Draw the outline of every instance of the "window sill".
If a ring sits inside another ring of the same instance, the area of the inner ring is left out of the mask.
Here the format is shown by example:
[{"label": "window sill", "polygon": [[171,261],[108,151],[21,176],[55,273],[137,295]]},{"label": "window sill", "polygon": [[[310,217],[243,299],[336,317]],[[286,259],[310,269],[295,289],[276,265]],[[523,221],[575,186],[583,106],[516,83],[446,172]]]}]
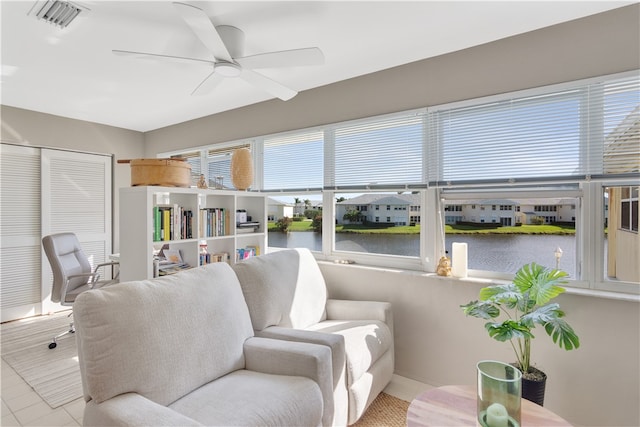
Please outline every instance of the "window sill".
[{"label": "window sill", "polygon": [[[435,273],[391,267],[383,267],[371,265],[355,263],[346,263],[318,260],[318,264],[339,266],[339,268],[349,268],[407,275],[425,277],[432,279],[452,281],[464,283],[482,284],[488,286],[496,284],[503,284],[510,283],[510,280],[482,277],[475,277],[469,276],[465,278],[439,276]],[[624,301],[636,302],[640,303],[640,295],[627,293],[589,289],[565,286],[566,294]]]}]

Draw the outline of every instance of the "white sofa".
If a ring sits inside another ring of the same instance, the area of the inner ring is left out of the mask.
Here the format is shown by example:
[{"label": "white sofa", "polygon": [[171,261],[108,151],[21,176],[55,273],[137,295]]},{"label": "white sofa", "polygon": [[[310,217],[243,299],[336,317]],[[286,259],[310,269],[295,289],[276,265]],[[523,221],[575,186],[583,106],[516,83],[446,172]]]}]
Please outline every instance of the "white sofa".
[{"label": "white sofa", "polygon": [[86,403],[83,425],[135,426],[188,425],[253,426],[317,426],[332,415],[333,385],[330,349],[326,346],[254,337],[248,310],[236,276],[228,264],[218,263],[157,279],[122,283],[88,291],[79,296],[74,305],[80,366]]},{"label": "white sofa", "polygon": [[328,298],[326,284],[313,254],[307,249],[287,249],[249,259],[237,264],[233,267],[239,279],[249,310],[254,330],[257,336],[312,343],[323,344],[332,349],[334,389],[333,420],[324,420],[324,424],[343,425],[355,423],[375,398],[391,380],[394,370],[394,353],[393,320],[391,304],[387,302],[334,300]]}]

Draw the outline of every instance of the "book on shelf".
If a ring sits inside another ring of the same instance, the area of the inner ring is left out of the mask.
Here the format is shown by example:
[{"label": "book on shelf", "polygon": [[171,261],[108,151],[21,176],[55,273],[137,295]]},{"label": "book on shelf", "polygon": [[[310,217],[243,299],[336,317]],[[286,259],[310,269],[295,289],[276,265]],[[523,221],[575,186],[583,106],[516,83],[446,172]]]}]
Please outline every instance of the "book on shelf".
[{"label": "book on shelf", "polygon": [[212,237],[225,236],[230,234],[229,215],[229,210],[224,208],[204,208],[199,211],[199,238],[208,237]]},{"label": "book on shelf", "polygon": [[193,214],[191,210],[186,209],[176,204],[171,205],[157,205],[153,207],[153,241],[165,241],[187,239],[192,238]]},{"label": "book on shelf", "polygon": [[236,251],[236,262],[238,262],[255,256],[259,256],[260,254],[260,247],[256,245],[250,245],[252,246],[247,246],[244,248],[238,248]]}]

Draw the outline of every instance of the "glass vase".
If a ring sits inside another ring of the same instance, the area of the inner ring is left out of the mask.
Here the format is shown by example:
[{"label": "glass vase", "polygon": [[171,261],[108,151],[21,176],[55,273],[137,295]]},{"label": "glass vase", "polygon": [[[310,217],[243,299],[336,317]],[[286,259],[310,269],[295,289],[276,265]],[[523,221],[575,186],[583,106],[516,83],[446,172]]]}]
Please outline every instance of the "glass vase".
[{"label": "glass vase", "polygon": [[477,365],[477,414],[478,424],[482,427],[520,427],[521,413],[521,372],[511,365],[496,361],[480,361]]}]

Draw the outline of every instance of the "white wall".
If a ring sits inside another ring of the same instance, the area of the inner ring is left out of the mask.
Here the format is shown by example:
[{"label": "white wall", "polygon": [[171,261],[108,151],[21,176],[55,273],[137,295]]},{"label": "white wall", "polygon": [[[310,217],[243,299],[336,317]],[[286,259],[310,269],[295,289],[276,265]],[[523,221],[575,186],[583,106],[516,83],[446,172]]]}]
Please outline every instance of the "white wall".
[{"label": "white wall", "polygon": [[[393,304],[395,335],[396,374],[436,386],[450,384],[475,384],[475,365],[479,360],[488,359],[499,360],[509,363],[516,360],[508,343],[501,343],[490,338],[484,328],[484,321],[464,315],[459,306],[478,298],[479,289],[488,284],[389,269],[380,269],[354,265],[340,265],[321,261],[321,269],[327,282],[330,297],[340,299],[389,301]],[[565,294],[556,299],[566,313],[566,319],[580,337],[581,345],[579,349],[570,351],[560,349],[540,327],[535,329],[532,347],[532,363],[548,374],[545,406],[575,425],[592,426],[640,426],[640,331],[640,306],[638,302],[613,300],[596,297]]]}]

